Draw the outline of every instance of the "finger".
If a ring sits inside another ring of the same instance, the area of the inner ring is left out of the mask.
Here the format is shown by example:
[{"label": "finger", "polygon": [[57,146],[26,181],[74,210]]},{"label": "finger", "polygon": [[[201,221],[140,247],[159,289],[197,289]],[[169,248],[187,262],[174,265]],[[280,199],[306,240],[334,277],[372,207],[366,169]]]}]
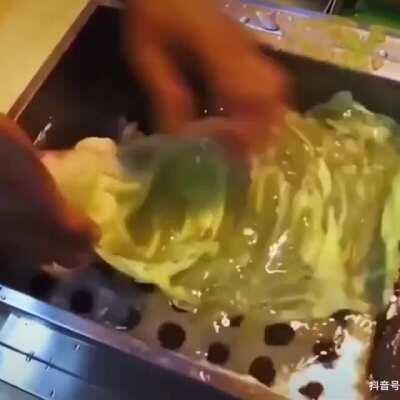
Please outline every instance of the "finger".
[{"label": "finger", "polygon": [[4,117],[0,119],[0,163],[1,161],[0,175],[1,183],[10,187],[23,198],[43,207],[49,206],[53,206],[52,202],[56,194],[56,187],[50,175],[40,161],[39,157],[24,131],[14,122]]},{"label": "finger", "polygon": [[230,63],[225,61],[221,62],[217,70],[213,70],[213,80],[217,94],[221,101],[225,101],[224,106],[228,107],[231,112],[239,112],[248,115],[257,115],[261,112],[267,112],[266,107],[274,103],[281,104],[286,103],[290,92],[290,81],[285,71],[270,60],[251,50],[249,50],[243,54],[241,62],[241,68],[232,67]]},{"label": "finger", "polygon": [[59,243],[66,248],[68,247],[75,253],[85,253],[90,252],[93,247],[98,241],[100,238],[100,231],[97,225],[87,217],[73,209],[67,206],[65,206],[60,212],[61,219],[57,225],[56,223],[56,230],[54,233],[54,239]]},{"label": "finger", "polygon": [[28,135],[23,131],[15,121],[8,117],[4,114],[0,113],[0,131],[2,136],[7,136],[11,138],[15,141],[27,148],[32,148],[32,144],[30,140]]},{"label": "finger", "polygon": [[63,199],[49,173],[42,164],[37,153],[24,132],[11,120],[1,117],[0,122],[0,188],[2,188],[2,201],[0,205],[1,241],[7,240],[12,245],[30,250],[29,255],[42,258],[45,253],[50,257],[56,257],[55,250],[68,250],[72,254],[89,251],[97,237],[96,229],[88,219],[70,208]]},{"label": "finger", "polygon": [[83,229],[76,230],[72,230],[64,225],[56,231],[49,230],[47,226],[43,223],[44,218],[38,219],[33,218],[29,215],[15,213],[9,216],[0,216],[1,225],[0,238],[0,248],[6,250],[15,258],[21,258],[26,261],[31,261],[37,264],[56,262],[69,268],[77,267],[82,265],[86,265],[92,254],[93,248],[91,237],[85,234]]},{"label": "finger", "polygon": [[[216,102],[216,109],[222,107],[225,111],[224,115],[230,118],[237,126],[230,125],[231,141],[230,145],[237,148],[242,147],[244,151],[262,151],[273,139],[274,126],[279,126],[283,121],[287,100],[291,87],[289,78],[282,68],[264,56],[258,51],[255,41],[248,35],[235,23],[224,16],[220,16],[220,24],[208,22],[208,30],[200,34],[195,34],[195,51],[203,63],[206,74],[210,80]],[[231,57],[240,52],[241,57]],[[225,138],[230,138],[227,133]],[[220,31],[222,26],[224,31]],[[215,39],[211,40],[212,35]]]},{"label": "finger", "polygon": [[41,271],[42,271],[49,276],[55,279],[60,280],[66,282],[73,282],[78,280],[82,278],[87,271],[88,264],[79,266],[75,268],[71,269],[72,268],[66,268],[56,263],[52,263],[50,264],[46,264],[41,267]]},{"label": "finger", "polygon": [[251,52],[243,63],[243,72],[239,72],[236,78],[236,85],[231,85],[225,80],[219,80],[216,84],[217,89],[220,97],[231,117],[235,120],[243,127],[241,131],[244,140],[247,141],[251,149],[261,151],[274,140],[274,135],[279,129],[284,121],[284,117],[286,113],[288,93],[290,93],[290,82],[285,73],[281,69],[260,56]]},{"label": "finger", "polygon": [[[225,94],[229,97],[244,98],[248,97],[250,87],[254,91],[253,87],[256,81],[258,91],[266,98],[278,98],[285,102],[290,94],[290,81],[289,76],[282,67],[262,53],[255,38],[239,24],[231,18],[221,13],[212,12],[208,19],[203,18],[198,24],[198,29],[192,29],[192,44],[194,52],[198,55],[209,78],[214,86],[216,96]],[[236,95],[228,96],[231,92]],[[238,53],[241,57],[234,57]]]},{"label": "finger", "polygon": [[8,198],[8,201],[2,200],[0,206],[0,244],[1,250],[6,248],[13,249],[13,255],[21,255],[25,258],[33,260],[39,263],[56,261],[69,267],[73,267],[81,264],[84,257],[91,254],[93,247],[99,236],[97,229],[91,221],[72,210],[58,213],[50,213],[45,210],[32,208],[32,204],[25,200],[3,191],[3,196]]},{"label": "finger", "polygon": [[192,119],[194,115],[194,109],[191,91],[172,60],[162,48],[158,39],[148,32],[144,32],[136,37],[130,54],[135,54],[133,64],[135,70],[139,78],[143,83],[150,96],[157,115],[157,124],[159,129],[169,133],[173,133],[180,129],[184,124]]}]

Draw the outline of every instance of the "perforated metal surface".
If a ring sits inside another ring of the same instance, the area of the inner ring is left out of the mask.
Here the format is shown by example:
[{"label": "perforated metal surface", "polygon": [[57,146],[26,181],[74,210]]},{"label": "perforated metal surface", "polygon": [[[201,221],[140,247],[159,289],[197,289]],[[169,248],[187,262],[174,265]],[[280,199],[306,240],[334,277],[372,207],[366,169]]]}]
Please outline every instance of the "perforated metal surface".
[{"label": "perforated metal surface", "polygon": [[[83,292],[92,297],[92,308],[82,315],[119,330],[125,331],[154,348],[163,348],[179,352],[199,361],[207,360],[212,363],[242,374],[254,376],[257,380],[281,394],[288,396],[292,399],[303,399],[299,390],[311,382],[320,381],[327,393],[332,393],[332,390],[355,399],[359,398],[357,387],[365,378],[364,370],[375,325],[370,316],[339,313],[333,318],[321,321],[290,321],[286,323],[274,323],[273,315],[266,315],[264,321],[252,321],[243,316],[214,315],[196,315],[184,312],[171,305],[170,301],[157,290],[151,290],[147,287],[142,288],[131,280],[115,273],[108,283],[113,289],[102,286],[100,275],[95,279],[96,272],[92,270],[90,278],[79,279],[79,283],[58,283],[48,301],[60,307],[71,309],[71,299],[76,291]],[[257,369],[257,361],[262,358],[271,364]],[[331,384],[340,381],[340,391]],[[354,359],[347,356],[353,352]],[[328,376],[324,375],[324,370],[329,371]],[[132,310],[136,311],[132,319]],[[345,372],[351,370],[351,375]]]},{"label": "perforated metal surface", "polygon": [[[80,318],[3,286],[0,290],[0,313],[6,315],[6,322],[0,330],[0,381],[43,400],[102,399],[100,400],[158,398],[176,400],[185,399],[190,395],[194,399],[232,400],[235,398],[204,384],[201,379],[194,379],[197,373],[194,365],[162,352],[152,351],[141,343],[129,337]],[[206,374],[205,367],[201,372]]]}]

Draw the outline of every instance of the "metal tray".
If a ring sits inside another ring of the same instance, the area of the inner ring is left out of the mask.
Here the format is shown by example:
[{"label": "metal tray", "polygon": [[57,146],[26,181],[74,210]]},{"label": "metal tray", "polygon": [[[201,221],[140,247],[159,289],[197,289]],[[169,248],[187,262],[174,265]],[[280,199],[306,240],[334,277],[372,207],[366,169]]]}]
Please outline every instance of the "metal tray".
[{"label": "metal tray", "polygon": [[[122,124],[128,121],[138,121],[141,129],[147,132],[152,130],[152,111],[141,86],[125,65],[120,53],[120,11],[107,7],[99,7],[37,92],[32,94],[32,100],[14,111],[23,127],[36,139],[40,133],[46,132],[45,146],[61,149],[69,147],[88,135],[116,137]],[[7,292],[4,300],[0,295],[0,303],[20,312],[30,314],[61,329],[78,334],[143,361],[142,368],[153,370],[169,371],[173,380],[177,375],[187,380],[193,391],[197,390],[195,381],[205,381],[210,385],[242,398],[257,399],[273,399],[278,397],[262,388],[240,378],[167,352],[150,350],[131,337],[74,316],[42,303],[38,303],[19,293],[5,288]],[[384,113],[398,120],[400,116],[397,99],[400,94],[400,83],[375,76],[344,70],[334,66],[283,53],[274,53],[264,47],[265,54],[278,60],[296,77],[297,97],[294,101],[296,108],[303,111],[342,90],[348,90],[354,93],[356,99],[374,111]],[[383,314],[379,321],[370,369],[374,377],[389,380],[389,375],[395,380],[400,372],[400,359],[393,350],[398,344],[390,344],[397,333],[400,324],[396,316],[388,322]],[[34,269],[9,269],[5,263],[0,280],[5,284],[45,300],[42,288],[38,291],[32,283],[32,279],[36,279]],[[193,85],[201,95],[206,92],[201,81],[192,76]],[[187,391],[175,395],[174,399],[187,398]],[[160,392],[150,399],[164,398],[161,385]],[[212,399],[221,394],[216,392],[203,398]],[[393,366],[388,373],[387,365]]]}]

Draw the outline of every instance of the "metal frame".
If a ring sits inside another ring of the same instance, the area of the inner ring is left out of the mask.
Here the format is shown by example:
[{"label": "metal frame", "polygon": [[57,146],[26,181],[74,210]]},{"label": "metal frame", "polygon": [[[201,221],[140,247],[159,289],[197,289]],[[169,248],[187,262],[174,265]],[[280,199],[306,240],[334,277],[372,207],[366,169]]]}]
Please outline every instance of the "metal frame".
[{"label": "metal frame", "polygon": [[[4,286],[0,291],[0,309],[8,313],[7,320],[0,332],[0,353],[7,357],[15,358],[15,363],[22,359],[30,365],[43,370],[48,366],[57,371],[57,376],[46,379],[56,381],[62,378],[68,379],[82,377],[83,371],[74,370],[76,365],[74,349],[76,345],[81,346],[80,354],[95,352],[98,360],[103,356],[99,353],[105,348],[126,356],[132,360],[142,361],[151,369],[166,371],[172,375],[179,375],[216,387],[241,398],[252,399],[279,399],[280,397],[268,391],[264,387],[245,377],[214,368],[209,365],[197,363],[177,354],[157,349],[152,349],[125,333],[117,332],[44,303]],[[13,108],[11,114],[16,117],[23,111],[59,60],[98,5],[104,4],[115,7],[121,7],[120,3],[113,0],[104,0],[104,2],[91,2],[76,24],[60,46]],[[39,348],[39,343],[33,340],[28,342],[18,339],[18,332],[22,332],[27,338],[35,329],[44,329],[58,345],[57,347],[70,349],[62,360],[51,360],[43,349]],[[52,388],[46,387],[46,393],[40,392],[32,386],[27,388],[23,376],[16,372],[12,375],[7,375],[7,370],[3,371],[0,357],[0,381],[3,380],[15,386],[23,386],[23,390],[36,393],[46,399],[53,399]],[[261,42],[270,34],[261,27],[256,27]],[[118,361],[113,361],[108,365],[117,365]],[[74,397],[66,397],[66,400],[74,400]],[[90,392],[85,399],[90,400]],[[59,398],[57,389],[55,398]],[[74,386],[72,379],[70,386]],[[20,379],[17,383],[14,379]]]}]

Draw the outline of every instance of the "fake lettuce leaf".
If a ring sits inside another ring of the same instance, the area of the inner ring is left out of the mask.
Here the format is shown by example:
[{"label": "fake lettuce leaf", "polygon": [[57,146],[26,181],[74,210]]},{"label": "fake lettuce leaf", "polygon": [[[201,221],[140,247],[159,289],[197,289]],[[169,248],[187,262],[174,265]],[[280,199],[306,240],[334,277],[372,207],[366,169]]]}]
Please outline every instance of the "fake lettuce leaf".
[{"label": "fake lettuce leaf", "polygon": [[[382,293],[371,293],[371,288],[390,287],[396,278],[399,264],[398,243],[400,239],[400,179],[400,161],[396,141],[397,125],[387,117],[375,114],[354,101],[349,93],[340,93],[329,102],[315,108],[305,115],[289,112],[278,144],[253,159],[244,174],[249,179],[238,179],[244,168],[233,163],[213,141],[204,137],[182,138],[158,135],[147,137],[139,135],[117,146],[111,140],[94,138],[84,140],[63,156],[44,160],[69,202],[89,215],[99,226],[102,234],[97,249],[98,254],[113,267],[140,282],[156,284],[167,296],[191,307],[233,313],[245,313],[259,319],[270,313],[278,319],[304,319],[325,317],[342,308],[365,312],[374,310],[382,299]],[[382,239],[386,248],[386,269],[370,263],[371,249]]]}]

